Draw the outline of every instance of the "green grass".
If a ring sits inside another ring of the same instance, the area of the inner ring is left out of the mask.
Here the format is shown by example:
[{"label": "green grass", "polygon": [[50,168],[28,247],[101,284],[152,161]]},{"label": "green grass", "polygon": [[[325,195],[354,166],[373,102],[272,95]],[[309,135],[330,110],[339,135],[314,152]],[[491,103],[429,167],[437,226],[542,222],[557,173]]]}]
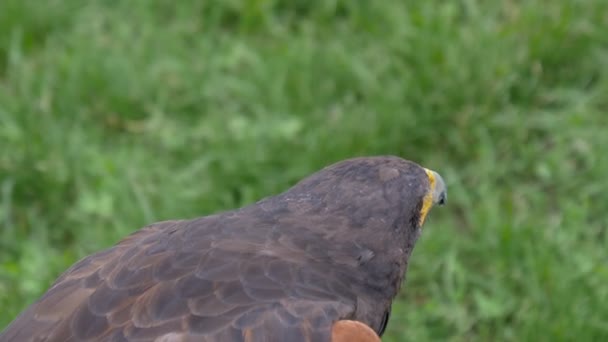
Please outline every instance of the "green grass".
[{"label": "green grass", "polygon": [[603,0],[553,1],[337,1],[201,1],[1,0],[0,9],[0,328],[9,323],[23,308],[37,298],[66,267],[83,256],[106,247],[145,224],[164,219],[192,217],[240,206],[280,191],[326,164],[357,155],[398,154],[441,172],[450,188],[449,206],[432,212],[415,252],[404,290],[394,308],[387,341],[599,341],[608,339],[608,84],[608,2]]}]

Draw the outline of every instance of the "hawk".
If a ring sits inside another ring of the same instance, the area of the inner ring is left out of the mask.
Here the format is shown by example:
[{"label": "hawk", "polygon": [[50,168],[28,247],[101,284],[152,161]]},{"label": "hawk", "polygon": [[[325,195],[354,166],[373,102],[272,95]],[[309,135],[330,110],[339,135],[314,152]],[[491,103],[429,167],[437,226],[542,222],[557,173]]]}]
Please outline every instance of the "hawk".
[{"label": "hawk", "polygon": [[281,341],[378,341],[387,324],[393,300],[401,287],[412,251],[431,206],[446,202],[446,187],[440,175],[413,162],[392,156],[376,156],[348,159],[326,167],[302,180],[286,191],[242,208],[193,219],[168,221],[151,224],[132,234],[110,248],[84,258],[63,273],[43,296],[24,311],[0,334],[0,341]]}]

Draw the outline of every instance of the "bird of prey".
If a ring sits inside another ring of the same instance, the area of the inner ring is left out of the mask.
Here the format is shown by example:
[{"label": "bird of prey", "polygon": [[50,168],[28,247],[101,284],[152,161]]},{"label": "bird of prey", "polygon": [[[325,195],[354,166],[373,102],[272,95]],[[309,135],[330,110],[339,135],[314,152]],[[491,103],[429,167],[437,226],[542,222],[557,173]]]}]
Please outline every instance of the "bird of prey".
[{"label": "bird of prey", "polygon": [[413,162],[392,156],[374,156],[348,159],[329,166],[305,178],[284,192],[241,208],[195,219],[168,221],[152,224],[130,235],[111,248],[84,258],[63,273],[43,296],[24,311],[0,334],[0,341],[252,341],[379,341],[388,321],[392,302],[401,286],[412,251],[431,206],[446,202],[446,186],[438,173],[424,168]]}]

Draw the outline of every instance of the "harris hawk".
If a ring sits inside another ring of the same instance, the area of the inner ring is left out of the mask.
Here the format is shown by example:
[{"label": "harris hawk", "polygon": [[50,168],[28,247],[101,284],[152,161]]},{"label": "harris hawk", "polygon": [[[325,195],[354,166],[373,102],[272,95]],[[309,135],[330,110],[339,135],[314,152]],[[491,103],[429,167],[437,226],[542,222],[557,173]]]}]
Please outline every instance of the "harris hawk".
[{"label": "harris hawk", "polygon": [[409,259],[431,206],[446,202],[446,187],[440,175],[409,161],[391,155],[349,159],[329,166],[303,179],[285,192],[239,209],[194,219],[159,222],[143,228],[127,237],[113,247],[84,258],[63,273],[43,296],[24,311],[0,334],[0,341],[269,341],[379,341],[388,321],[391,305],[404,279]]}]

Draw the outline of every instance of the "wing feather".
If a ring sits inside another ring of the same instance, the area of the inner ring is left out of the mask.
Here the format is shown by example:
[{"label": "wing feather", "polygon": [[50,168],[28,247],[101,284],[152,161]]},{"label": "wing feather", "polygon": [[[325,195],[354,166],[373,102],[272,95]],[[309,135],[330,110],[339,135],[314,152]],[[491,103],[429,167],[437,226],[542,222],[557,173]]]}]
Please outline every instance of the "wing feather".
[{"label": "wing feather", "polygon": [[[233,229],[228,229],[216,219],[210,218],[191,221],[170,221],[149,226],[129,236],[114,247],[83,259],[65,272],[42,298],[25,311],[0,336],[0,341],[30,341],[41,339],[52,341],[68,341],[84,339],[138,341],[185,341],[189,340],[204,341],[330,341],[332,322],[352,316],[356,309],[356,297],[346,278],[332,278],[326,260],[309,260],[305,251],[312,248],[303,236],[290,240],[273,232],[265,241],[263,236],[243,234],[239,238]],[[315,246],[317,252],[329,246]],[[235,222],[233,218],[224,222]]]}]

